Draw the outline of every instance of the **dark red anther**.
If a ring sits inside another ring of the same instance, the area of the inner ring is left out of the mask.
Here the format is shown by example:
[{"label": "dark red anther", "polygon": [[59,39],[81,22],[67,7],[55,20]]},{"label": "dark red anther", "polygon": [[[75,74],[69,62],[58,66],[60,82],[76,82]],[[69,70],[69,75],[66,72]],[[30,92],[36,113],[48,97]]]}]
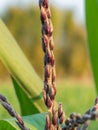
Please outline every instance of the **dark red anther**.
[{"label": "dark red anther", "polygon": [[4,96],[0,94],[0,99],[8,104],[9,104],[7,100]]},{"label": "dark red anther", "polygon": [[51,28],[49,24],[47,23],[45,27],[46,34],[48,35],[50,32]]},{"label": "dark red anther", "polygon": [[55,62],[53,51],[51,53],[51,65],[54,66],[54,62]]},{"label": "dark red anther", "polygon": [[54,114],[52,117],[52,124],[55,125],[57,124],[57,116]]},{"label": "dark red anther", "polygon": [[42,4],[45,8],[48,8],[48,0],[39,0],[39,6],[41,9]]},{"label": "dark red anther", "polygon": [[46,65],[45,68],[45,77],[49,78],[50,76],[50,72],[49,65]]},{"label": "dark red anther", "polygon": [[43,0],[43,6],[46,8],[48,8],[48,0]]},{"label": "dark red anther", "polygon": [[48,48],[47,53],[47,62],[50,63],[51,63],[51,52]]},{"label": "dark red anther", "polygon": [[50,95],[47,95],[46,100],[46,106],[49,108],[51,108],[52,104],[52,102],[49,96]]},{"label": "dark red anther", "polygon": [[60,118],[62,116],[63,112],[62,108],[62,104],[59,104],[58,111],[58,117]]},{"label": "dark red anther", "polygon": [[49,46],[50,46],[50,50],[53,50],[54,48],[54,44],[53,37],[50,41]]},{"label": "dark red anther", "polygon": [[45,10],[42,6],[41,9],[41,17],[40,15],[42,23],[44,23],[46,21],[47,15]]},{"label": "dark red anther", "polygon": [[46,51],[47,46],[48,48],[48,43],[49,41],[47,36],[45,34],[42,38],[42,43]]},{"label": "dark red anther", "polygon": [[52,114],[54,114],[56,110],[55,109],[54,103],[52,109]]},{"label": "dark red anther", "polygon": [[95,106],[98,102],[98,96],[95,100]]},{"label": "dark red anther", "polygon": [[50,23],[50,31],[49,36],[52,36],[53,30],[53,26],[51,20]]},{"label": "dark red anther", "polygon": [[46,47],[48,46],[49,40],[46,34],[45,36],[44,34],[43,41]]},{"label": "dark red anther", "polygon": [[16,117],[18,121],[21,125],[24,125],[24,123],[20,115],[18,114],[17,113]]},{"label": "dark red anther", "polygon": [[47,54],[45,54],[44,59],[44,66],[46,66],[47,62]]},{"label": "dark red anther", "polygon": [[45,83],[44,84],[44,90],[47,92],[45,93],[49,93],[49,85]]},{"label": "dark red anther", "polygon": [[54,90],[54,95],[56,95],[56,84],[54,83],[53,82],[52,86]]},{"label": "dark red anther", "polygon": [[52,82],[55,82],[56,74],[54,66],[52,69]]},{"label": "dark red anther", "polygon": [[46,92],[47,91],[43,90],[43,96],[45,104],[46,104]]},{"label": "dark red anther", "polygon": [[46,23],[45,27],[45,31],[46,35],[50,36],[48,37],[52,36],[53,30],[52,22],[50,25],[50,23]]},{"label": "dark red anther", "polygon": [[49,95],[51,100],[54,100],[55,96],[55,92],[53,87],[50,87],[50,90]]},{"label": "dark red anther", "polygon": [[2,105],[8,112],[12,117],[15,117],[16,115],[15,111],[14,111],[10,105],[5,102],[2,102]]},{"label": "dark red anther", "polygon": [[49,8],[46,10],[47,16],[50,20],[51,16],[51,12]]},{"label": "dark red anther", "polygon": [[62,104],[59,104],[58,111],[58,113],[59,123],[62,124],[64,120],[64,115],[62,107]]},{"label": "dark red anther", "polygon": [[46,116],[46,123],[45,130],[49,130],[51,126],[51,122],[48,114]]},{"label": "dark red anther", "polygon": [[62,124],[64,120],[64,116],[62,115],[59,119],[59,123]]},{"label": "dark red anther", "polygon": [[46,76],[46,72],[44,75],[44,82],[48,82],[48,77]]},{"label": "dark red anther", "polygon": [[57,111],[53,105],[52,110],[52,124],[55,125],[57,124]]},{"label": "dark red anther", "polygon": [[46,48],[44,43],[42,41],[42,48],[44,52],[46,52]]}]

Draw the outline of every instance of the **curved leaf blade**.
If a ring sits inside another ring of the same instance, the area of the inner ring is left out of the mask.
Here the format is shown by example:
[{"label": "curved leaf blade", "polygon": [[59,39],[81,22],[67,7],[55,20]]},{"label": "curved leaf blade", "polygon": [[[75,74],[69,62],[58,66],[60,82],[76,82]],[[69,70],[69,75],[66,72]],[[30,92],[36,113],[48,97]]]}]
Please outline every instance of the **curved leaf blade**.
[{"label": "curved leaf blade", "polygon": [[23,116],[29,115],[37,113],[39,113],[39,111],[36,107],[32,101],[21,88],[18,84],[13,77],[11,77],[15,90],[18,100],[20,104],[21,112]]},{"label": "curved leaf blade", "polygon": [[91,1],[93,0],[87,0],[85,1],[86,5],[86,20],[87,34],[88,40],[89,50],[91,63],[94,77],[95,82],[96,86],[97,94],[98,92],[98,63],[97,59],[98,55],[98,1],[96,0]]},{"label": "curved leaf blade", "polygon": [[[36,114],[34,115],[23,117],[24,122],[27,128],[30,128],[30,130],[43,130],[45,125],[45,114]],[[0,120],[0,130],[20,130],[16,123],[15,124],[15,119],[3,119],[5,120]]]},{"label": "curved leaf blade", "polygon": [[16,128],[11,125],[11,124],[4,120],[1,120],[0,123],[0,130],[16,130]]},{"label": "curved leaf blade", "polygon": [[[42,91],[42,84],[43,84],[40,78],[39,78],[29,62],[28,61],[27,59],[20,48],[19,47],[13,37],[9,32],[8,30],[2,21],[1,19],[0,22],[0,58],[4,64],[7,68],[10,74],[14,77],[16,81],[31,99],[32,99],[39,96]],[[44,111],[45,110],[45,106],[43,102],[42,98],[41,98],[36,101],[38,102],[35,102],[35,105],[40,112]]]}]

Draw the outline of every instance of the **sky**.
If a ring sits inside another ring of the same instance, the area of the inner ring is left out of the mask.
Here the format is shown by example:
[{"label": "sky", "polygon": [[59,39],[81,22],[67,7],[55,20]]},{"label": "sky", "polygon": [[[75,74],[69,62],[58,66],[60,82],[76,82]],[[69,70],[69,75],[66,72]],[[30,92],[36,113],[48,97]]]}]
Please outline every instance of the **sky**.
[{"label": "sky", "polygon": [[[73,9],[80,21],[84,22],[85,18],[84,11],[85,13],[84,4],[84,0],[50,0],[50,4],[51,3],[56,6],[60,8],[65,8],[70,9],[68,8]],[[38,0],[0,0],[0,14],[4,11],[9,7],[14,5],[15,6],[16,5],[21,6],[25,6],[33,4],[37,4],[38,2]]]}]

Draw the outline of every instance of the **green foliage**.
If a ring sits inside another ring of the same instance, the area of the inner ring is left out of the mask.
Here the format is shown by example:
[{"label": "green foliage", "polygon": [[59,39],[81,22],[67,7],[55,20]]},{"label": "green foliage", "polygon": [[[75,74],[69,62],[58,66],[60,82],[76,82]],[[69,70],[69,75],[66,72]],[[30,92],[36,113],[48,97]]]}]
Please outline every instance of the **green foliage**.
[{"label": "green foliage", "polygon": [[[57,81],[57,88],[58,92],[57,90],[56,100],[57,102],[61,102],[62,101],[63,106],[63,110],[64,110],[66,115],[68,116],[71,114],[69,113],[75,112],[79,113],[84,114],[84,113],[87,109],[88,108],[92,107],[95,99],[96,95],[95,91],[94,86],[92,83],[88,84],[84,84],[84,83],[77,82],[70,80],[59,80],[61,81]],[[16,94],[12,91],[13,89],[9,83],[8,81],[7,85],[0,85],[3,86],[2,89],[2,93],[6,95],[11,104],[14,105],[14,109],[15,107],[15,110],[18,105],[14,97],[15,95]],[[90,128],[89,126],[88,130],[97,130],[98,126],[98,122],[96,121],[90,123]],[[8,115],[3,115],[8,113],[4,111],[6,110],[0,108],[1,112],[0,113],[0,118],[4,118],[4,117],[8,118]],[[10,96],[12,100],[13,99],[11,102],[10,98]],[[10,88],[10,93],[8,93],[9,91]],[[15,106],[14,104],[15,101]],[[31,121],[32,123],[32,120]]]},{"label": "green foliage", "polygon": [[57,88],[58,92],[56,96],[56,101],[58,102],[62,101],[63,107],[67,116],[71,114],[69,113],[75,112],[79,113],[84,114],[84,113],[87,109],[88,108],[92,107],[95,99],[96,98],[96,94],[95,91],[94,86],[91,82],[89,83],[84,83],[77,81],[79,80],[73,81],[71,79],[69,80],[62,80],[58,82],[57,83]]},{"label": "green foliage", "polygon": [[89,51],[90,57],[92,68],[93,73],[96,86],[97,93],[98,95],[98,63],[97,59],[98,53],[98,1],[96,0],[91,1],[93,0],[86,0],[86,19],[87,35],[88,41]]},{"label": "green foliage", "polygon": [[[25,125],[28,127],[26,128],[30,128],[30,130],[43,130],[44,129],[45,121],[45,114],[35,114],[37,115],[23,117],[23,119],[25,123]],[[16,123],[15,124],[15,119],[8,119],[10,120],[4,119],[6,120],[0,120],[0,130],[20,130]]]},{"label": "green foliage", "polygon": [[[39,111],[33,103],[35,100],[33,102],[32,99],[28,98],[28,96],[26,94],[17,83],[13,77],[12,76],[12,80],[15,90],[16,94],[20,104],[21,112],[23,116],[29,115],[37,113],[39,113]],[[27,107],[25,110],[24,108],[27,106]]]},{"label": "green foliage", "polygon": [[[13,38],[12,36],[7,29],[1,20],[0,21],[0,58],[7,68],[9,72],[18,83],[19,85],[23,90],[27,96],[31,99],[35,98],[39,96],[40,96],[40,95],[42,91],[42,82],[35,72],[34,70],[28,61],[19,47],[16,42]],[[42,98],[38,99],[35,103],[34,101],[34,104],[36,107],[40,112],[44,110],[45,110],[44,104]]]},{"label": "green foliage", "polygon": [[61,66],[65,67],[66,73],[70,75],[82,76],[80,75],[84,74],[85,70],[87,70],[88,64],[88,60],[86,46],[86,39],[85,34],[84,27],[77,24],[74,20],[74,15],[72,11],[68,11],[70,12],[65,12],[63,19],[63,23],[62,26],[63,26],[62,31],[62,39],[64,39],[64,43],[62,42],[63,45],[62,46],[60,54],[59,61],[61,65]]}]

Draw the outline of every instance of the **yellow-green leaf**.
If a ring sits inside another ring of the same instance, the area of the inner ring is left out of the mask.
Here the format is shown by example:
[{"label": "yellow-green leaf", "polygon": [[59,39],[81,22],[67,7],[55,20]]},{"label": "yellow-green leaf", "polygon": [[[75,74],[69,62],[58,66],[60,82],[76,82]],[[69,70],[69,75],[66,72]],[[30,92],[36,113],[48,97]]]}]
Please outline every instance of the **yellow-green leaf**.
[{"label": "yellow-green leaf", "polygon": [[[42,82],[27,59],[13,37],[6,27],[4,23],[0,19],[0,58],[1,60],[4,64],[8,70],[9,72],[14,78],[22,89],[27,95],[30,99],[36,98],[37,97],[41,94],[42,90],[43,83]],[[45,110],[45,107],[42,98],[41,98],[34,102],[34,104],[36,107],[40,112]]]}]

